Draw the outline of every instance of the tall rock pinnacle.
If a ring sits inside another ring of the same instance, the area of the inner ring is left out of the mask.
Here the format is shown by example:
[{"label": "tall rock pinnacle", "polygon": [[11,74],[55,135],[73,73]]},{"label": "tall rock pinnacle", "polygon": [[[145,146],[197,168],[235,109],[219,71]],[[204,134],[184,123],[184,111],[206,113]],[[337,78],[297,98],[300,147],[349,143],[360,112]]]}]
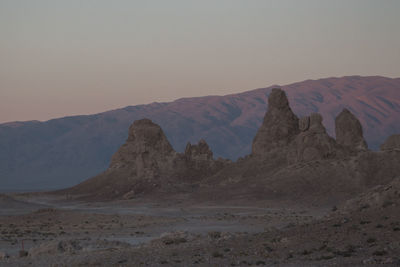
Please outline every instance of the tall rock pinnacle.
[{"label": "tall rock pinnacle", "polygon": [[347,109],[343,109],[343,111],[336,117],[335,121],[335,125],[336,139],[337,143],[343,146],[348,148],[353,151],[358,151],[367,150],[367,144],[363,136],[363,131],[362,126],[358,119]]},{"label": "tall rock pinnacle", "polygon": [[287,146],[299,132],[299,125],[297,116],[292,112],[286,95],[284,91],[275,87],[271,92],[268,99],[268,110],[265,115],[263,122],[256,135],[253,141],[252,148],[252,155],[263,155],[272,150],[281,148]]}]

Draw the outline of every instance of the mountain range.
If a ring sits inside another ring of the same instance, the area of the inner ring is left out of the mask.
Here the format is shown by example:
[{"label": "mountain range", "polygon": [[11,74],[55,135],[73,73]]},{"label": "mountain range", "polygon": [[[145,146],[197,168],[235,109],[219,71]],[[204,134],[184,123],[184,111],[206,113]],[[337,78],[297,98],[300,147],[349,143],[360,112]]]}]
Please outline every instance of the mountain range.
[{"label": "mountain range", "polygon": [[262,122],[267,106],[268,96],[273,87],[280,87],[286,91],[293,111],[300,116],[308,115],[313,112],[320,112],[323,116],[325,125],[329,134],[334,136],[334,119],[344,107],[350,110],[361,122],[369,148],[376,150],[389,135],[400,132],[400,78],[348,76],[339,78],[328,78],[316,80],[308,80],[283,86],[274,85],[269,87],[223,96],[210,96],[178,99],[172,102],[130,106],[93,115],[66,117],[42,122],[36,121],[0,123],[0,190],[44,190],[74,185],[106,169],[111,157],[124,142],[127,137],[127,130],[134,120],[148,118],[161,126],[175,150],[183,152],[188,141],[196,144],[202,137],[208,143],[215,156],[235,160],[250,153],[252,141]]}]

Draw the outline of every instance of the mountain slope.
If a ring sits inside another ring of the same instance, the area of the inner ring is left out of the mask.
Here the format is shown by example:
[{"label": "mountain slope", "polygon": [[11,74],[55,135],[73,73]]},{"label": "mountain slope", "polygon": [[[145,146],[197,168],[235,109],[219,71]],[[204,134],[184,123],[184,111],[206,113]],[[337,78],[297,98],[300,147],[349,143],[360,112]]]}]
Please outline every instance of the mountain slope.
[{"label": "mountain slope", "polygon": [[[195,143],[203,137],[216,155],[235,159],[250,152],[252,140],[261,123],[266,110],[267,97],[273,86],[241,93],[223,96],[211,96],[179,99],[168,103],[154,103],[147,105],[131,106],[94,115],[69,117],[51,120],[46,122],[31,121],[0,124],[0,189],[48,189],[73,185],[104,170],[107,166],[111,156],[125,140],[128,127],[135,120],[146,117],[152,120],[163,128],[170,142],[177,151],[183,151],[188,141]],[[330,134],[334,135],[334,117],[345,107],[357,116],[364,128],[364,134],[370,148],[377,149],[387,136],[400,132],[400,78],[394,79],[376,76],[367,77],[349,76],[349,77],[309,80],[281,87],[287,92],[293,111],[300,116],[315,112],[321,113],[324,118],[324,124]]]}]

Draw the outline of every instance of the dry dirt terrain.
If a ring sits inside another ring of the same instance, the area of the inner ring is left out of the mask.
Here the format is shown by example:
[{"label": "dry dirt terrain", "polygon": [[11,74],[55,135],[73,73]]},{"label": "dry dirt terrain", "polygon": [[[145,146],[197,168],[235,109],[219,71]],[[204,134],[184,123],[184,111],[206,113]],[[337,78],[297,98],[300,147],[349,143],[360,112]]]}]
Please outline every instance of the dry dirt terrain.
[{"label": "dry dirt terrain", "polygon": [[[218,250],[221,242],[228,244],[238,238],[256,236],[266,232],[310,221],[322,214],[322,210],[312,213],[299,209],[278,209],[245,202],[243,206],[227,204],[219,205],[208,203],[185,203],[179,199],[157,201],[141,200],[118,201],[105,203],[85,203],[62,199],[49,195],[30,194],[7,197],[8,203],[13,201],[25,205],[19,208],[19,214],[6,214],[4,211],[0,217],[0,230],[1,234],[0,249],[3,253],[0,265],[8,266],[29,265],[39,266],[48,265],[62,266],[81,265],[150,265],[169,264],[176,265],[207,264],[211,261],[221,262],[220,256],[213,253]],[[193,247],[199,247],[190,253],[186,252]],[[198,250],[199,256],[191,255]],[[23,246],[27,256],[21,252]]]},{"label": "dry dirt terrain", "polygon": [[[313,208],[297,207],[286,208],[278,203],[257,203],[243,202],[242,205],[227,203],[186,203],[178,198],[151,202],[147,199],[118,201],[103,203],[86,203],[62,199],[49,195],[20,195],[8,198],[8,205],[12,200],[25,205],[19,209],[20,214],[1,214],[0,219],[0,247],[1,255],[0,266],[208,266],[257,266],[269,265],[292,266],[331,266],[388,264],[395,266],[400,264],[400,223],[399,188],[398,183],[392,188],[379,188],[338,207]],[[391,190],[389,196],[381,194]],[[23,243],[25,253],[21,252]],[[382,198],[376,200],[378,195]]]}]

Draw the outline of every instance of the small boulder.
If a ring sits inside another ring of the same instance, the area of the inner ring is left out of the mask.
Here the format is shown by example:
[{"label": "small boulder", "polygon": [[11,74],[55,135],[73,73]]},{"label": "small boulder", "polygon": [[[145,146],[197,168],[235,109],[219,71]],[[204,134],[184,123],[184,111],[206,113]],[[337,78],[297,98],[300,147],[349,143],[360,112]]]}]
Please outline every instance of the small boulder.
[{"label": "small boulder", "polygon": [[4,252],[0,251],[0,260],[2,260],[8,258],[8,255]]},{"label": "small boulder", "polygon": [[160,237],[161,240],[164,245],[176,245],[182,243],[186,243],[188,240],[189,236],[187,232],[180,231],[178,232],[173,232],[163,233]]},{"label": "small boulder", "polygon": [[[29,250],[29,256],[34,257],[45,254],[49,254],[54,255],[64,253],[68,254],[72,254],[80,250],[82,250],[82,246],[78,240],[65,240],[59,241],[53,240],[55,241],[51,241],[43,243],[38,246],[34,247]],[[27,251],[25,255],[28,255]]]},{"label": "small boulder", "polygon": [[28,255],[28,252],[24,250],[20,250],[18,255],[19,255],[20,258],[25,257],[29,256]]}]

